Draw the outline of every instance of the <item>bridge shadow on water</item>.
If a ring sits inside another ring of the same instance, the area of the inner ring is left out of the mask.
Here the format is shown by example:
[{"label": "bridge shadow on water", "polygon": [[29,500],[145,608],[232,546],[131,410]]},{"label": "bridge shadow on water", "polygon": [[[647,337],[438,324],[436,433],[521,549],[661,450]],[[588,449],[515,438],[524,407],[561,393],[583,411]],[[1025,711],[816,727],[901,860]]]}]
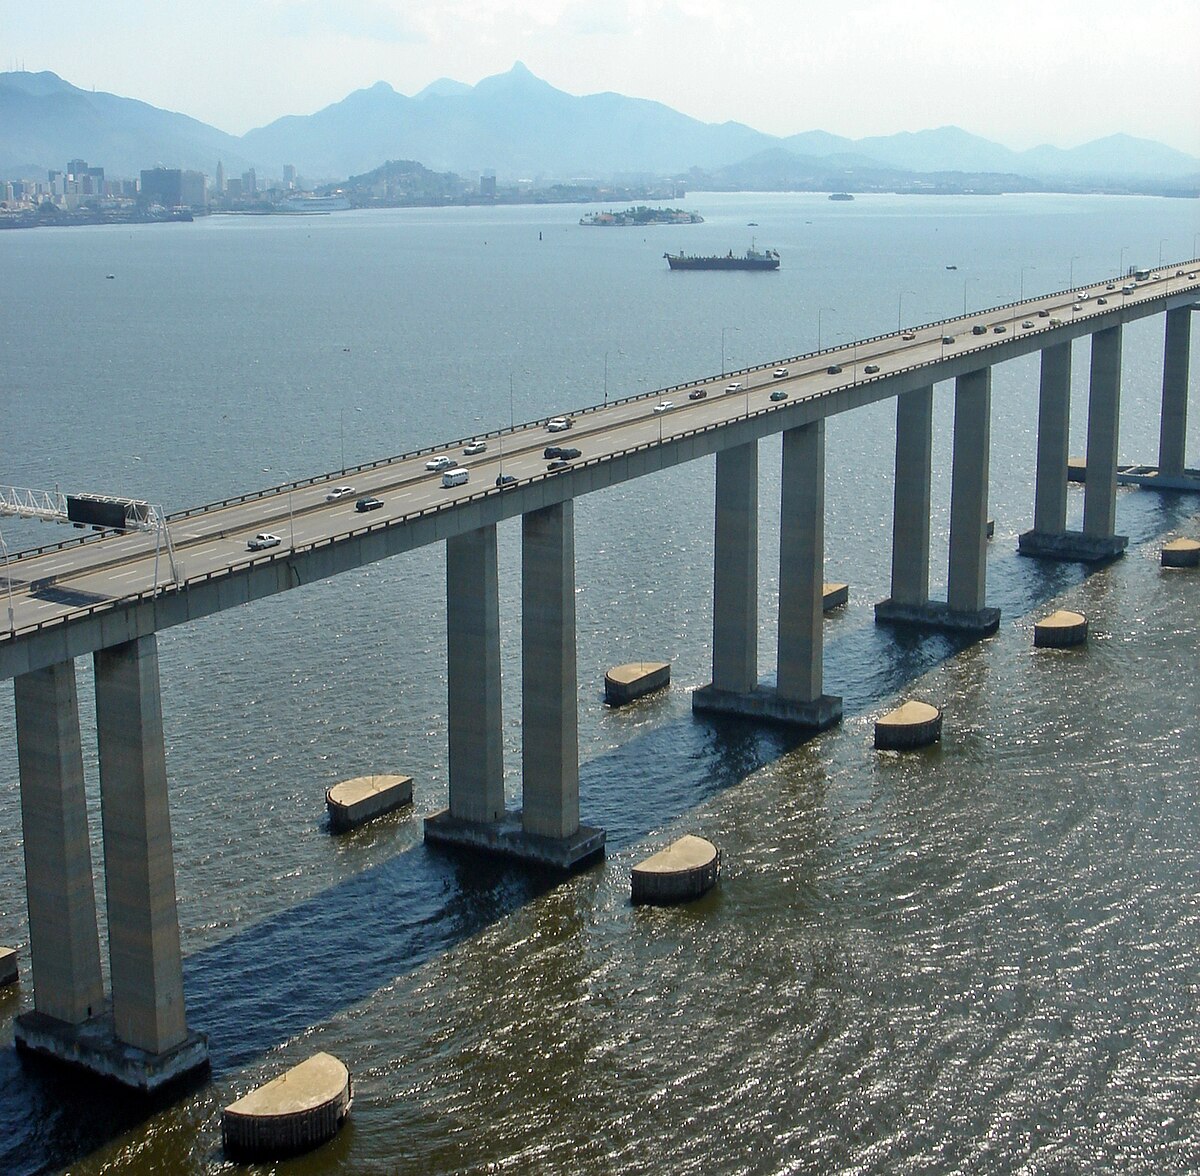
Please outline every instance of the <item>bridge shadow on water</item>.
[{"label": "bridge shadow on water", "polygon": [[[518,910],[562,881],[559,873],[427,848],[422,843],[185,959],[188,1023],[209,1035],[213,1073],[218,1078],[251,1063],[291,1037],[319,1024]],[[581,765],[581,806],[587,821],[605,827],[609,851],[617,854],[805,743],[802,734],[734,719],[679,716]],[[0,1052],[0,1164],[3,1172],[37,1172],[69,1164],[137,1125],[179,1097],[178,1089],[149,1102],[8,1051]],[[842,692],[846,717],[865,712],[972,643],[969,639],[879,628],[868,622],[829,630],[825,653],[827,682]],[[996,553],[989,565],[990,597],[1010,623],[1082,581],[1091,570],[1076,564],[1049,564]],[[1132,545],[1178,524],[1194,510],[1195,498],[1160,502],[1147,495],[1127,523]]]}]

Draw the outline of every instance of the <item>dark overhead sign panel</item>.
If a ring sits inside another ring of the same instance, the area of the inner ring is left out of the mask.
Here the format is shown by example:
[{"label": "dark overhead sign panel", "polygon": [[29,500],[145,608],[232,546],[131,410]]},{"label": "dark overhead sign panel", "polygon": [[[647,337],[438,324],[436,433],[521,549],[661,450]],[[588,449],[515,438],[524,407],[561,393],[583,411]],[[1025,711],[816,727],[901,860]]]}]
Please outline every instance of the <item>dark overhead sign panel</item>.
[{"label": "dark overhead sign panel", "polygon": [[108,496],[83,494],[67,497],[67,518],[73,523],[101,528],[124,530],[133,525],[145,522],[149,514],[148,504],[140,501],[113,498]]}]

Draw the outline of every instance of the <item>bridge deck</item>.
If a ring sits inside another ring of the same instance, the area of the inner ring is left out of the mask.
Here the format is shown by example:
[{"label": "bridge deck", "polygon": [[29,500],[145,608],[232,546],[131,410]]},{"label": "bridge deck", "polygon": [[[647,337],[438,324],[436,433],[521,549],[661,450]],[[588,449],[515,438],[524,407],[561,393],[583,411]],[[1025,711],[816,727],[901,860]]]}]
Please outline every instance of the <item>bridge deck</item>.
[{"label": "bridge deck", "polygon": [[[10,620],[0,635],[0,677],[9,677],[59,657],[76,655],[135,633],[153,631],[556,502],[768,435],[1117,325],[1198,301],[1199,286],[1196,262],[1166,267],[1125,295],[1119,278],[873,338],[576,411],[572,429],[551,434],[542,420],[487,435],[487,452],[467,457],[460,441],[172,515],[168,521],[180,582],[172,585],[166,551],[158,550],[154,534],[122,534],[65,543],[13,556],[2,570]],[[454,458],[470,475],[467,484],[447,489],[425,461],[442,452]],[[550,474],[542,450],[553,443],[582,450],[571,468]],[[258,552],[247,550],[247,539],[261,531],[279,535],[280,545]],[[87,632],[61,642],[51,631],[95,621]],[[384,507],[367,513],[355,511],[357,497],[381,497]],[[325,501],[331,486],[352,485],[353,493],[334,502]],[[105,630],[105,617],[127,614],[116,635]],[[501,471],[517,480],[502,489],[494,484]]]}]

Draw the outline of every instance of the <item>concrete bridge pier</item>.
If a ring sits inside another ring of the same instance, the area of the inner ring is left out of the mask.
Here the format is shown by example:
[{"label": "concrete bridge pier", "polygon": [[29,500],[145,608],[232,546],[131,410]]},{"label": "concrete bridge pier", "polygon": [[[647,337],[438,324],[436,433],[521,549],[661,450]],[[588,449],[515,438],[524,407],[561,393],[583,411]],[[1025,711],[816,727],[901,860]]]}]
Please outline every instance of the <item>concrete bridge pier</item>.
[{"label": "concrete bridge pier", "polygon": [[563,869],[577,868],[603,853],[604,831],[579,824],[578,718],[573,527],[573,503],[569,501],[524,514],[522,537],[523,808],[518,814],[504,811],[497,554],[495,526],[487,526],[447,541],[449,701],[450,808],[425,820],[425,838],[431,842],[488,852]]},{"label": "concrete bridge pier", "polygon": [[824,420],[783,432],[779,610],[776,687],[757,684],[756,650],[757,586],[757,450],[752,444],[718,454],[714,560],[714,682],[693,692],[693,710],[764,719],[818,731],[841,721],[841,698],[822,694],[823,646]]},{"label": "concrete bridge pier", "polygon": [[[77,1023],[47,1018],[37,1011],[19,1019],[14,1036],[21,1047],[66,1060],[140,1090],[151,1091],[207,1066],[207,1039],[186,1025],[158,671],[156,638],[151,635],[95,652],[94,658],[111,982],[111,1007]],[[59,692],[58,750],[63,759],[70,757],[71,723],[62,724],[66,694]],[[72,866],[77,878],[84,868],[77,852]],[[43,738],[48,719],[42,711]],[[85,928],[79,937],[91,939]]]},{"label": "concrete bridge pier", "polygon": [[882,620],[892,619],[891,614],[904,615],[907,610],[920,610],[929,604],[929,562],[930,538],[933,387],[928,385],[897,397],[891,585],[890,597],[876,605],[876,618]]},{"label": "concrete bridge pier", "polygon": [[1018,549],[1021,554],[1033,556],[1053,554],[1065,542],[1068,479],[1071,361],[1071,342],[1046,347],[1042,350],[1035,485],[1034,527],[1019,536]]},{"label": "concrete bridge pier", "polygon": [[[1095,332],[1091,338],[1091,354],[1083,530],[1041,534],[1027,533],[1021,537],[1020,551],[1024,554],[1080,562],[1102,562],[1122,556],[1129,538],[1115,533],[1115,521],[1122,343],[1122,327],[1118,325]],[[1041,448],[1041,426],[1039,421],[1039,464]]]},{"label": "concrete bridge pier", "polygon": [[[889,599],[876,606],[876,621],[981,636],[997,631],[1000,611],[986,606],[987,499],[990,445],[990,366],[960,376],[956,379],[947,602]],[[899,409],[897,449],[911,436],[918,444],[924,437],[916,406],[902,439]],[[909,484],[918,481],[918,458],[905,459]],[[923,491],[927,514],[927,480]],[[916,510],[914,504],[907,504],[904,512]],[[920,582],[913,576],[912,591]],[[897,496],[902,491],[898,477]],[[928,542],[927,522],[924,538]]]},{"label": "concrete bridge pier", "polygon": [[449,812],[455,819],[473,822],[495,822],[504,816],[504,792],[497,539],[494,524],[447,539],[447,579]]},{"label": "concrete bridge pier", "polygon": [[1141,484],[1163,489],[1200,490],[1200,470],[1185,470],[1185,456],[1190,358],[1190,314],[1195,308],[1189,304],[1166,311],[1166,319],[1158,473],[1154,480]]},{"label": "concrete bridge pier", "polygon": [[[69,661],[16,677],[14,685],[22,818],[35,1015],[32,1019],[78,1026],[105,1009],[85,794],[74,663]],[[19,1045],[25,1016],[18,1019],[15,1035]]]},{"label": "concrete bridge pier", "polygon": [[751,694],[757,684],[758,600],[758,445],[756,441],[719,451],[716,456],[714,539],[712,682],[693,692],[693,710],[717,709],[705,703]]}]

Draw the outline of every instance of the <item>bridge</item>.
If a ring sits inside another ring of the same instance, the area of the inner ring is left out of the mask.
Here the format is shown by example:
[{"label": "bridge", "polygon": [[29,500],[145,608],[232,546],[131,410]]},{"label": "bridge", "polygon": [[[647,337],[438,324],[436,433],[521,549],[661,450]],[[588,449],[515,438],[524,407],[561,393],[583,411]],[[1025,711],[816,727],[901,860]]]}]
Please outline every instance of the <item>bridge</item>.
[{"label": "bridge", "polygon": [[[1042,357],[1032,526],[1020,538],[1020,551],[1032,557],[1095,562],[1119,557],[1127,541],[1115,531],[1122,327],[1143,317],[1166,316],[1159,461],[1139,476],[1146,486],[1200,490],[1200,474],[1184,468],[1192,312],[1200,298],[1197,261],[1162,266],[1141,282],[1121,277],[603,404],[533,422],[182,511],[138,532],[103,530],[5,558],[0,678],[13,678],[35,1007],[15,1020],[16,1043],[149,1091],[207,1064],[207,1043],[186,1022],[157,657],[156,632],[433,543],[447,544],[449,808],[426,821],[426,839],[572,870],[603,853],[604,832],[581,823],[579,812],[573,506],[575,497],[709,455],[716,457],[712,682],[693,693],[693,709],[822,729],[840,721],[842,700],[824,693],[822,655],[825,420],[889,398],[897,403],[891,592],[876,608],[876,621],[984,636],[999,626],[999,611],[987,605],[985,554],[993,365],[1036,352]],[[522,519],[522,806],[506,812],[503,787],[497,524]],[[758,441],[778,432],[783,438],[778,631],[774,685],[760,683],[757,662]],[[104,993],[86,810],[74,658],[93,657],[111,990]],[[929,599],[933,386],[955,381],[947,599]],[[1065,528],[1072,344],[1091,340],[1083,529]],[[458,463],[467,480],[448,486],[429,464],[442,456]],[[550,469],[544,451],[549,444],[581,451]],[[0,495],[0,514],[35,499]],[[42,496],[37,509],[47,518],[64,515]],[[383,505],[360,512],[355,503],[369,496]]]}]

